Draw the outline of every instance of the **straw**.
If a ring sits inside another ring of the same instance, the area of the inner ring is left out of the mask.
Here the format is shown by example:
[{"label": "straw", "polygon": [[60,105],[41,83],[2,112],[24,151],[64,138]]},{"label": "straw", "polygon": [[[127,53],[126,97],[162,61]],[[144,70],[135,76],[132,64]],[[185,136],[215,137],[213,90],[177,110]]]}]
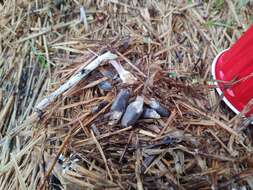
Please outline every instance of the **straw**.
[{"label": "straw", "polygon": [[[252,23],[252,3],[248,1],[218,0],[200,1],[189,0],[181,1],[117,1],[113,0],[105,1],[62,1],[5,1],[0,1],[0,127],[0,189],[159,189],[253,189],[252,154],[252,135],[251,118],[246,118],[243,113],[236,115],[225,106],[215,91],[215,85],[210,73],[211,64],[216,55],[223,50],[230,47]],[[109,126],[112,104],[122,88],[129,91],[128,105],[139,96],[144,97],[144,109],[151,108],[149,104],[150,100],[156,100],[169,113],[165,117],[147,118],[140,117],[131,126],[125,127],[121,125],[121,119]],[[104,82],[110,86],[110,90],[101,87]],[[226,84],[235,84],[240,81],[230,81]]]}]

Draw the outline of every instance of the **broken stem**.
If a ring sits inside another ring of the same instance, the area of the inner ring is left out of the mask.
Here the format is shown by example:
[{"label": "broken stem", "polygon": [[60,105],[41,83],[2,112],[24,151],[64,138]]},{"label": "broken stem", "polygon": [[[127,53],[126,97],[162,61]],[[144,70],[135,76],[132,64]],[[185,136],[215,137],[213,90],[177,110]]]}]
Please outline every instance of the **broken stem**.
[{"label": "broken stem", "polygon": [[133,75],[133,74],[126,70],[125,70],[123,66],[116,61],[115,60],[111,60],[110,62],[115,69],[119,75],[121,79],[124,82],[122,83],[132,84],[137,80]]},{"label": "broken stem", "polygon": [[55,91],[40,101],[35,108],[36,110],[40,111],[44,109],[51,103],[61,94],[75,85],[83,78],[87,76],[90,72],[97,68],[101,63],[102,61],[111,60],[117,58],[117,55],[113,54],[109,51],[99,56],[84,68],[80,70],[77,74],[73,76],[66,82]]}]

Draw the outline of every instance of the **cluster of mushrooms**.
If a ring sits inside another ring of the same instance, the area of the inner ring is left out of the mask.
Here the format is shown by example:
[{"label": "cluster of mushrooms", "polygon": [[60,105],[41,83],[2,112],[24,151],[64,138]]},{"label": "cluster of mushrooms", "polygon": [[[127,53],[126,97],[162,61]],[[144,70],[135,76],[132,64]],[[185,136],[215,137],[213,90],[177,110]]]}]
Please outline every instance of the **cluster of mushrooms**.
[{"label": "cluster of mushrooms", "polygon": [[124,127],[132,126],[137,122],[139,118],[152,119],[158,119],[162,117],[167,117],[170,115],[170,111],[168,110],[163,106],[156,100],[152,98],[146,102],[144,102],[144,97],[142,96],[137,96],[135,100],[133,102],[129,103],[130,91],[127,89],[121,89],[120,91],[114,100],[111,107],[111,112],[109,124],[110,125],[118,124],[121,119],[121,125]]}]

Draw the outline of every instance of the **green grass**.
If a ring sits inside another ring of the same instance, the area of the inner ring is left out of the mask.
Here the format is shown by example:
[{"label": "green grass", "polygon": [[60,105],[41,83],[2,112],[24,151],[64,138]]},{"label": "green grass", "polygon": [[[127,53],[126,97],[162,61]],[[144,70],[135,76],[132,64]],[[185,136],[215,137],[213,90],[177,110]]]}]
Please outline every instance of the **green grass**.
[{"label": "green grass", "polygon": [[220,10],[224,7],[225,1],[226,0],[215,0],[213,3],[213,9],[216,10]]},{"label": "green grass", "polygon": [[38,61],[40,66],[44,69],[46,69],[50,66],[49,65],[43,53],[37,51],[34,45],[32,45],[34,44],[30,42],[31,49],[34,54],[36,57]]},{"label": "green grass", "polygon": [[220,21],[208,20],[205,24],[205,26],[209,28],[214,26],[218,26],[228,28],[232,28],[233,26],[234,21],[231,19],[232,20],[224,21]]}]

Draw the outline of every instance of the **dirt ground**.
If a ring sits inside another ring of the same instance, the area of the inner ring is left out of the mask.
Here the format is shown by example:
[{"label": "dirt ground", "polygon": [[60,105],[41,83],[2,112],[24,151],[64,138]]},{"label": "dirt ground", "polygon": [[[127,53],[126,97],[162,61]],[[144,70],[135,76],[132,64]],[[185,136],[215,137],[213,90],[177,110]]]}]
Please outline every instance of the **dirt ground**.
[{"label": "dirt ground", "polygon": [[[242,114],[236,115],[226,107],[215,91],[215,82],[212,78],[210,69],[215,56],[223,50],[230,47],[253,22],[253,3],[249,0],[75,0],[0,0],[0,189],[136,189],[140,190],[159,189],[231,189],[240,190],[253,189],[253,150],[252,143],[253,133],[250,121]],[[130,96],[126,106],[135,101],[137,96],[143,98],[144,109],[151,108],[151,100],[157,100],[167,113],[156,118],[145,118],[142,114],[134,123],[125,125],[121,118],[118,122],[110,124],[113,111],[112,105],[121,89],[128,90]],[[91,69],[90,64],[100,64]]]}]

